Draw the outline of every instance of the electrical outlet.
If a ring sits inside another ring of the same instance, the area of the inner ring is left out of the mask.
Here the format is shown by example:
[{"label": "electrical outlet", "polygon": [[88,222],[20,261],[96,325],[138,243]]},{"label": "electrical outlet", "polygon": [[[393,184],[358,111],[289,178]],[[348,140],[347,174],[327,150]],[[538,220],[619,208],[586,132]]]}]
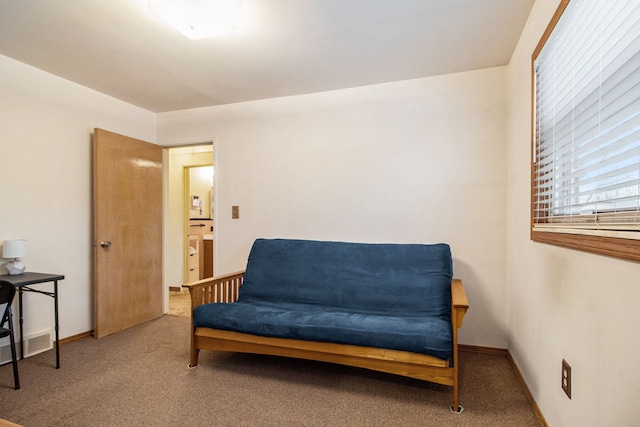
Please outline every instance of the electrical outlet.
[{"label": "electrical outlet", "polygon": [[232,219],[239,219],[239,206],[232,206]]},{"label": "electrical outlet", "polygon": [[571,400],[571,366],[563,358],[562,363],[562,389]]}]

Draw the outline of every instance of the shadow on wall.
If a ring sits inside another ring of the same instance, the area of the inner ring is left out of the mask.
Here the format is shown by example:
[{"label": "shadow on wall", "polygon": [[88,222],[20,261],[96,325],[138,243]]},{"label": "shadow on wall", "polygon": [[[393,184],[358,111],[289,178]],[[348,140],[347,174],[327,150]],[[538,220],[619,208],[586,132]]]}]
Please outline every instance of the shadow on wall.
[{"label": "shadow on wall", "polygon": [[[492,302],[495,298],[495,292],[491,293],[494,297],[483,291],[483,287],[492,285],[483,283],[475,274],[473,268],[463,261],[454,257],[453,263],[454,271],[454,278],[462,280],[469,302],[469,309],[459,333],[459,343],[462,344],[501,348],[507,348],[508,332],[505,325],[501,323],[501,319],[506,319],[506,305],[497,306]],[[479,337],[490,337],[493,343],[498,342],[505,344],[499,345],[478,341]]]}]

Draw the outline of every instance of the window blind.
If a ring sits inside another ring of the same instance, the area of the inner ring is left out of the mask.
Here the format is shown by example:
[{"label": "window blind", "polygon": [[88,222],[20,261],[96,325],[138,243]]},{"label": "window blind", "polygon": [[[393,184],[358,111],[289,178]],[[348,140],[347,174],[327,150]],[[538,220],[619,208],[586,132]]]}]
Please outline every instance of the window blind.
[{"label": "window blind", "polygon": [[535,231],[556,231],[582,233],[586,230],[607,230],[629,238],[640,238],[640,227],[640,0],[571,0],[534,61],[534,79],[533,226]]}]

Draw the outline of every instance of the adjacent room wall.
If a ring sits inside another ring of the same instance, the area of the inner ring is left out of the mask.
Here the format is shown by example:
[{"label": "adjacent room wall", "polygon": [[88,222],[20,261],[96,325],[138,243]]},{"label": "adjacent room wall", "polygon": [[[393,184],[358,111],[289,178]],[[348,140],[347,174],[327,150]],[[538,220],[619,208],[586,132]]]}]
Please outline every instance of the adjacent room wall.
[{"label": "adjacent room wall", "polygon": [[[450,243],[453,252],[455,275],[464,280],[472,307],[461,331],[461,343],[506,348],[507,341],[505,263],[506,257],[506,67],[300,96],[158,114],[158,142],[170,146],[183,141],[216,138],[216,240],[217,274],[243,269],[253,240],[259,237],[276,237],[373,242]],[[231,205],[240,205],[240,219],[231,220]]]},{"label": "adjacent room wall", "polygon": [[[529,238],[530,215],[531,109],[531,55],[560,0],[537,0],[509,67],[508,92],[508,171],[507,272],[509,319],[509,347],[548,423],[553,426],[625,426],[640,425],[640,412],[636,403],[640,400],[640,370],[637,366],[640,344],[635,326],[640,322],[640,311],[635,307],[640,298],[640,264],[532,242]],[[568,398],[561,389],[561,362],[564,357],[572,367],[572,399]]]},{"label": "adjacent room wall", "polygon": [[[93,129],[98,127],[152,142],[155,140],[155,114],[5,57],[0,55],[0,207],[0,240],[15,238],[27,238],[28,254],[24,259],[28,271],[64,274],[67,278],[59,284],[60,334],[62,338],[93,330],[92,253],[91,145]],[[26,334],[53,328],[53,301],[44,295],[26,294],[24,300]],[[36,286],[44,290],[53,290],[50,284]],[[0,265],[0,273],[5,274],[7,269]],[[0,260],[1,265],[7,260]]]}]

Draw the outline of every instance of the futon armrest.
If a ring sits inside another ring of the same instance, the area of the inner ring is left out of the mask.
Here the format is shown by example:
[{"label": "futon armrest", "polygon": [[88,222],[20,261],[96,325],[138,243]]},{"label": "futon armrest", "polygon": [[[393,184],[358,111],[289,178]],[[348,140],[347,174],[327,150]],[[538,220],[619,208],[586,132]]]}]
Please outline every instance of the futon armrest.
[{"label": "futon armrest", "polygon": [[461,280],[457,279],[453,279],[451,284],[452,300],[452,319],[454,323],[454,327],[458,328],[462,326],[464,316],[468,309],[469,305],[467,297]]},{"label": "futon armrest", "polygon": [[244,275],[244,271],[240,271],[223,275],[183,284],[182,287],[189,289],[191,297],[192,306],[192,310],[202,304],[223,302],[221,303],[235,302],[238,297],[239,289],[242,284]]}]

